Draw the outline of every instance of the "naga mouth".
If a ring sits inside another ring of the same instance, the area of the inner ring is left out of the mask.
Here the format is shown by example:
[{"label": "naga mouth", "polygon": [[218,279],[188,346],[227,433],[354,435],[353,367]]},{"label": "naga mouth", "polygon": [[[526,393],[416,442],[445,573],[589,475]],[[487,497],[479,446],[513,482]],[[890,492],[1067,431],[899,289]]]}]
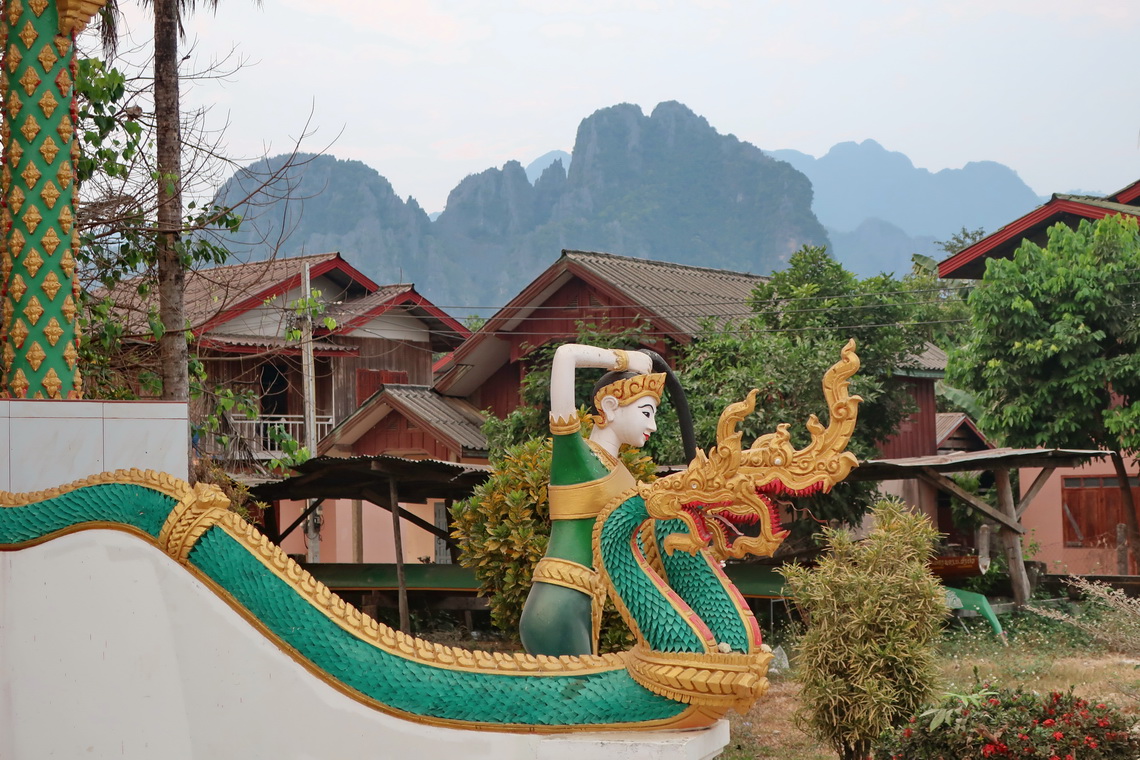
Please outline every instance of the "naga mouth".
[{"label": "naga mouth", "polygon": [[[725,501],[711,504],[696,502],[685,504],[682,508],[690,518],[699,539],[706,545],[713,541],[719,536],[726,547],[731,547],[736,540],[743,538],[757,538],[763,531],[760,513],[752,510],[742,513],[732,511],[732,502]],[[782,532],[781,522],[776,506],[765,496],[758,493],[758,496],[768,509],[771,533],[778,535]]]}]

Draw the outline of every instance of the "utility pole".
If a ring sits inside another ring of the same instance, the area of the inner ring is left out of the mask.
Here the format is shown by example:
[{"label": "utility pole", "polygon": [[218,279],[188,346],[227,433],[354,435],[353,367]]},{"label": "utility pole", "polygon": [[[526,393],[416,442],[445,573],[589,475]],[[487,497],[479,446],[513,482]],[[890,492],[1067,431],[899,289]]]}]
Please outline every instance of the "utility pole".
[{"label": "utility pole", "polygon": [[[315,455],[317,444],[315,416],[315,376],[313,350],[310,268],[305,262],[302,278],[302,300],[303,306],[300,312],[302,339],[302,380],[305,445],[311,455]],[[307,542],[307,562],[314,563],[320,561],[320,531],[323,520],[323,508],[318,506],[306,521],[305,530]]]}]

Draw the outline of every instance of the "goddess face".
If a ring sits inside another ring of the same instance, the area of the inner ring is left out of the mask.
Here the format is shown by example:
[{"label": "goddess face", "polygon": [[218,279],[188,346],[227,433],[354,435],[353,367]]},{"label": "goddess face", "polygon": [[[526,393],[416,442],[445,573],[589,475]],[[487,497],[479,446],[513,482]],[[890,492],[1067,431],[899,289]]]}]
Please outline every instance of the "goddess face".
[{"label": "goddess face", "polygon": [[643,447],[652,433],[656,431],[656,417],[658,402],[650,396],[640,398],[625,406],[618,405],[616,398],[610,396],[603,399],[602,409],[607,421],[606,428],[620,444],[625,444],[635,448]]}]

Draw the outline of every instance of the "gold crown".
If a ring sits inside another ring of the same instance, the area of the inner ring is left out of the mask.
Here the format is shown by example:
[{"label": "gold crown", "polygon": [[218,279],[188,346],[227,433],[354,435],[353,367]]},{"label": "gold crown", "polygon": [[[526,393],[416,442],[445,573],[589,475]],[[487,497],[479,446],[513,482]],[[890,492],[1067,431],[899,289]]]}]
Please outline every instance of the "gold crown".
[{"label": "gold crown", "polygon": [[665,386],[666,376],[663,372],[653,374],[642,374],[616,381],[605,386],[596,393],[594,399],[595,408],[600,411],[602,399],[608,396],[613,396],[618,399],[619,406],[626,406],[643,397],[651,396],[659,403]]}]

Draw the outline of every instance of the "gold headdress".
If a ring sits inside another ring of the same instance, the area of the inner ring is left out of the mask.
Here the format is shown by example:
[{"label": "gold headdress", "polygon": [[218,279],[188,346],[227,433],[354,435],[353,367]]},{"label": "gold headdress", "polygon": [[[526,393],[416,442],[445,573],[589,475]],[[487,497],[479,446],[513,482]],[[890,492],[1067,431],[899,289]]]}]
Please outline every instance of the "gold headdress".
[{"label": "gold headdress", "polygon": [[649,396],[659,403],[664,389],[666,378],[665,373],[655,373],[651,374],[641,374],[616,381],[605,386],[598,390],[594,397],[594,405],[599,414],[594,415],[595,424],[603,426],[607,423],[601,413],[602,401],[606,396],[614,396],[618,401],[619,406],[626,406],[639,399]]}]

